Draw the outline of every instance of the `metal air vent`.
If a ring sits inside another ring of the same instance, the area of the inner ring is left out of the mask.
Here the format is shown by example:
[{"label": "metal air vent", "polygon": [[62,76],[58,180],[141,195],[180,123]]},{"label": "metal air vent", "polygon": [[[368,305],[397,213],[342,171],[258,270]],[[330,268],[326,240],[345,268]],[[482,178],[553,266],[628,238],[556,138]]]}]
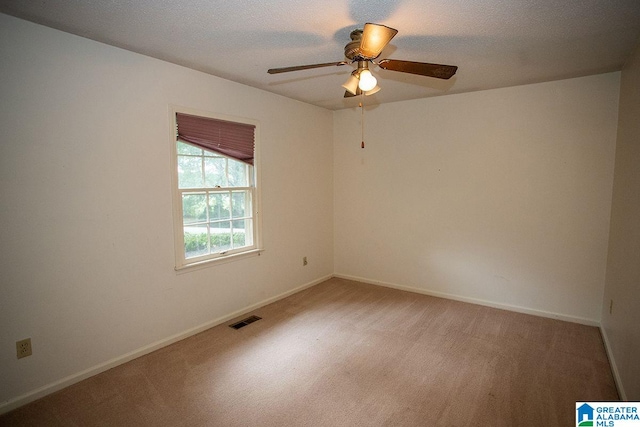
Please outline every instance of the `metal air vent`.
[{"label": "metal air vent", "polygon": [[261,320],[261,317],[255,316],[255,315],[239,321],[228,326],[235,329],[239,329],[252,323],[258,320]]}]

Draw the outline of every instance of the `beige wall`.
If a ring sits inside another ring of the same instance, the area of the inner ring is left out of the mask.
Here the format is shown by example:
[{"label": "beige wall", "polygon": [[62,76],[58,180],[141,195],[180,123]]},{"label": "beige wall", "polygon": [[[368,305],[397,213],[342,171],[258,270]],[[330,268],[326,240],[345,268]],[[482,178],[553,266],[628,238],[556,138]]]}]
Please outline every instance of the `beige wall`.
[{"label": "beige wall", "polygon": [[[611,351],[612,360],[619,383],[628,400],[640,401],[640,43],[633,56],[623,68],[621,80],[619,113],[612,211],[606,281],[602,315],[602,326]],[[608,310],[613,300],[612,311]]]},{"label": "beige wall", "polygon": [[[0,409],[10,400],[65,379],[199,327],[260,302],[332,275],[332,114],[328,111],[218,78],[9,17],[0,14],[0,139],[0,241],[3,247],[0,262]],[[262,206],[265,253],[256,257],[177,275],[174,269],[170,168],[170,131],[169,108],[170,104],[260,121],[262,163]],[[33,357],[16,360],[15,341],[28,337],[33,341]],[[309,266],[302,267],[302,256],[308,256]]]},{"label": "beige wall", "polygon": [[366,149],[360,149],[360,110],[342,110],[334,113],[335,271],[338,275],[434,294],[593,324],[600,320],[607,249],[617,118],[619,72],[575,79],[389,104],[365,111]]}]

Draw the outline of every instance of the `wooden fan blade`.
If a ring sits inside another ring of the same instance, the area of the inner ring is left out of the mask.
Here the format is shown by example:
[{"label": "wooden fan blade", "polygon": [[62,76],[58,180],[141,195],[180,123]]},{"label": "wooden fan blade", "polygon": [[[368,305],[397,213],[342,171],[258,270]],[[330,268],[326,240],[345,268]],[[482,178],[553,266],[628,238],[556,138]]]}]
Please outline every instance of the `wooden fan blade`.
[{"label": "wooden fan blade", "polygon": [[386,70],[390,70],[443,79],[450,79],[456,72],[458,67],[456,66],[435,64],[407,61],[388,59],[383,59],[376,64]]},{"label": "wooden fan blade", "polygon": [[342,61],[340,62],[336,62],[324,63],[308,65],[297,66],[277,68],[269,69],[267,72],[270,74],[275,74],[287,72],[303,70],[317,68],[333,66],[339,66],[349,64],[346,62]]},{"label": "wooden fan blade", "polygon": [[365,58],[372,59],[377,58],[392,38],[399,32],[395,29],[379,24],[366,23],[364,27],[359,50],[361,56]]}]

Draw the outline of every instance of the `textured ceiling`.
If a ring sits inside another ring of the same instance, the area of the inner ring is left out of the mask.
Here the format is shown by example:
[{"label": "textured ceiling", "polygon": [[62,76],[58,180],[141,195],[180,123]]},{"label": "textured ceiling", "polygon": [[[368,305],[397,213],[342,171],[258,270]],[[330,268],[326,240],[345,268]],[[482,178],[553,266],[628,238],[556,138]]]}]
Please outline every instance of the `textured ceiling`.
[{"label": "textured ceiling", "polygon": [[398,29],[399,33],[385,49],[379,59],[385,58],[458,65],[458,73],[449,81],[372,68],[383,90],[366,98],[367,105],[554,80],[620,70],[640,39],[640,0],[329,0],[314,2],[306,0],[234,1],[210,0],[42,0],[36,1],[0,0],[0,12],[205,72],[210,74],[330,109],[350,108],[357,105],[358,99],[344,99],[342,84],[353,70],[351,66],[331,67],[273,75],[266,74],[269,68],[338,61],[344,60],[343,50],[351,31],[367,22],[380,23]]}]

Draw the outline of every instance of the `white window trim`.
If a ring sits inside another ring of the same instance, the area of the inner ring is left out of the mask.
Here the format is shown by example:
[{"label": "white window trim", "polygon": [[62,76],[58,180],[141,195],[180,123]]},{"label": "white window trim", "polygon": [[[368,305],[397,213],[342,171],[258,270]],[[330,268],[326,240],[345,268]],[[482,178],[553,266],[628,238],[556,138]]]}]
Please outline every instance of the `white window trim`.
[{"label": "white window trim", "polygon": [[[170,106],[170,142],[171,176],[174,238],[175,270],[181,272],[198,269],[260,255],[264,249],[262,245],[261,195],[260,140],[260,127],[258,121],[250,119],[214,113],[177,106]],[[182,219],[182,204],[181,193],[178,187],[178,159],[176,145],[176,113],[181,113],[247,124],[255,126],[255,137],[253,177],[254,187],[252,205],[254,236],[254,244],[246,249],[223,254],[216,254],[206,259],[197,258],[191,261],[184,257],[184,239]]]}]

